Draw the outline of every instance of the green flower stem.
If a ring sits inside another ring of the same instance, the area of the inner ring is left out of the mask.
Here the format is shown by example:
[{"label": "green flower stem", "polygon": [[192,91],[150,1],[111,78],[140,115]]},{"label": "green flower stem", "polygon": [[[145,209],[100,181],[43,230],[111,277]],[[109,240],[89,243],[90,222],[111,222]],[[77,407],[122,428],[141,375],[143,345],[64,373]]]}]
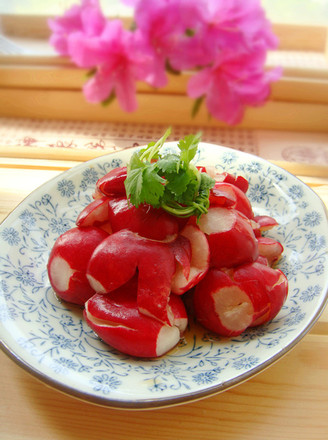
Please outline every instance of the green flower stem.
[{"label": "green flower stem", "polygon": [[168,128],[162,137],[151,147],[146,149],[140,157],[140,161],[147,160],[150,162],[156,156],[163,145],[168,136],[171,134],[171,128]]}]

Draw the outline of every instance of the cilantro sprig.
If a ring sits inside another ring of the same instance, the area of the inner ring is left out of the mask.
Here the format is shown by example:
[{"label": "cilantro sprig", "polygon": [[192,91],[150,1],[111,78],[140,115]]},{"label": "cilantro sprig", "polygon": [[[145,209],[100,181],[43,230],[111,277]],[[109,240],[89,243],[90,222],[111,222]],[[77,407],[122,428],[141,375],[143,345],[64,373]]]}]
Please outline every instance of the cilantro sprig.
[{"label": "cilantro sprig", "polygon": [[137,207],[141,204],[145,203],[164,210],[178,217],[187,217],[194,216],[198,218],[203,214],[207,213],[209,205],[209,193],[215,182],[208,174],[199,171],[192,161],[197,152],[201,134],[189,135],[178,142],[179,154],[171,153],[164,154],[160,151],[171,132],[170,127],[158,141],[149,143],[147,147],[135,152],[132,156],[127,168],[127,177],[125,181],[125,186],[128,200]]}]

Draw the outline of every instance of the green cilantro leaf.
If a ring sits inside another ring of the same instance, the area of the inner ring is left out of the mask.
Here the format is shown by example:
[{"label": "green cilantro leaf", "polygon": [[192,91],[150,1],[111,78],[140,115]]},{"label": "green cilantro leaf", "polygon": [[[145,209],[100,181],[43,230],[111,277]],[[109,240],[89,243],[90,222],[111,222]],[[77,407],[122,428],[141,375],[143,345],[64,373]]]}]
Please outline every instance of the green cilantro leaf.
[{"label": "green cilantro leaf", "polygon": [[183,139],[179,141],[178,146],[181,151],[180,157],[180,161],[187,167],[191,161],[195,156],[198,148],[199,140],[200,142],[201,133],[196,134],[198,135],[189,135],[187,136]]},{"label": "green cilantro leaf", "polygon": [[167,173],[171,173],[173,174],[177,172],[180,161],[180,157],[178,155],[172,154],[167,154],[159,159],[157,162],[157,166],[159,170],[166,174]]},{"label": "green cilantro leaf", "polygon": [[157,174],[156,167],[156,162],[148,167],[144,166],[129,171],[128,175],[125,181],[125,185],[127,196],[131,203],[137,207],[142,203],[146,203],[156,207],[160,207],[160,200],[163,195],[165,188],[164,186],[166,181]]},{"label": "green cilantro leaf", "polygon": [[186,171],[183,170],[178,173],[172,173],[166,176],[168,182],[166,186],[166,189],[176,196],[181,196],[186,190],[189,183],[190,179]]},{"label": "green cilantro leaf", "polygon": [[137,207],[143,202],[141,198],[143,183],[143,167],[137,168],[129,171],[128,175],[124,182],[127,196],[131,203]]},{"label": "green cilantro leaf", "polygon": [[144,202],[156,208],[161,208],[176,216],[183,217],[189,217],[194,215],[198,218],[208,210],[210,189],[214,186],[215,181],[205,173],[201,173],[192,162],[197,152],[201,134],[187,136],[178,143],[180,155],[170,153],[162,155],[160,151],[171,131],[169,128],[157,142],[152,142],[146,147],[133,154],[127,168],[127,177],[125,181],[125,186],[128,200],[137,207]]},{"label": "green cilantro leaf", "polygon": [[164,193],[166,180],[157,174],[156,167],[153,163],[150,167],[146,167],[143,172],[143,186],[140,197],[142,201],[142,203],[146,203],[151,205],[155,207],[160,207],[161,203],[161,199]]},{"label": "green cilantro leaf", "polygon": [[206,173],[202,172],[203,173],[200,173],[201,182],[200,183],[200,191],[205,190],[209,190],[214,186],[215,182],[215,180]]}]

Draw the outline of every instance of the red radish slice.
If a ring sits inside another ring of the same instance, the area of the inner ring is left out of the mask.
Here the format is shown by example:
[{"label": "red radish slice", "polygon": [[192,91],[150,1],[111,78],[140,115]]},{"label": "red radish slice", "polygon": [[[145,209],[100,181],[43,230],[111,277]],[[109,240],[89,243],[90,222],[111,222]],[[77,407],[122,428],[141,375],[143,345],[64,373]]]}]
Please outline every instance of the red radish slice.
[{"label": "red radish slice", "polygon": [[[210,196],[209,198],[211,206],[220,205],[218,206],[230,207],[235,209],[243,214],[250,219],[254,218],[254,215],[251,204],[245,193],[243,191],[233,184],[228,183],[224,182],[216,182],[214,186],[210,191]],[[224,193],[226,196],[226,204],[221,203],[224,197]]]},{"label": "red radish slice", "polygon": [[188,278],[190,273],[191,259],[191,252],[192,252],[190,240],[186,237],[180,234],[179,234],[177,238],[172,242],[168,244],[174,255],[177,265],[175,276],[178,270],[182,273],[186,280]]},{"label": "red radish slice", "polygon": [[265,257],[271,267],[274,264],[278,261],[282,254],[284,249],[281,243],[271,238],[267,237],[260,237],[256,240],[258,240],[258,244],[259,252],[260,256]]},{"label": "red radish slice", "polygon": [[174,315],[173,324],[172,326],[165,325],[157,320],[140,313],[137,302],[137,286],[133,279],[130,283],[126,284],[115,291],[108,295],[95,294],[86,304],[84,312],[84,316],[88,324],[99,336],[103,341],[120,351],[127,354],[138,357],[157,357],[163,355],[175,346],[179,341],[182,333],[187,325],[187,315],[182,300],[177,297],[170,298],[169,305]]},{"label": "red radish slice", "polygon": [[257,282],[236,283],[223,271],[216,269],[210,269],[206,276],[196,287],[194,295],[194,308],[197,320],[206,328],[222,336],[237,336],[250,326],[254,321],[267,313],[269,308],[269,302],[264,290]]},{"label": "red radish slice", "polygon": [[260,229],[260,226],[256,221],[252,220],[251,219],[251,223],[255,237],[257,237],[257,238],[262,236],[262,233]]},{"label": "red radish slice", "polygon": [[258,256],[258,244],[249,220],[236,210],[232,209],[216,207],[209,208],[207,215],[202,215],[199,221],[199,228],[206,234],[210,250],[210,266],[220,268],[237,266],[249,262],[255,261]]},{"label": "red radish slice", "polygon": [[232,188],[230,187],[225,186],[222,188],[219,183],[216,183],[212,189],[211,188],[209,197],[210,205],[210,206],[214,206],[231,207],[235,206],[237,199],[236,195]]},{"label": "red radish slice", "polygon": [[270,314],[268,317],[268,322],[275,318],[280,311],[287,298],[288,292],[288,281],[286,275],[282,271],[278,270],[279,274],[279,277],[275,284],[268,289],[268,295],[270,299],[271,307]]},{"label": "red radish slice", "polygon": [[181,232],[182,236],[187,238],[191,245],[191,256],[189,273],[187,276],[182,265],[178,264],[172,280],[171,288],[173,293],[180,295],[191,289],[193,287],[204,277],[209,267],[209,263],[210,255],[208,242],[205,235],[197,226],[191,225],[187,225]]},{"label": "red radish slice", "polygon": [[108,293],[118,288],[132,278],[138,270],[138,303],[139,311],[168,324],[172,321],[167,305],[171,288],[171,282],[175,269],[175,258],[168,245],[143,238],[128,230],[121,230],[111,235],[96,248],[90,260],[87,271],[87,277],[94,290],[98,293]]},{"label": "red radish slice", "polygon": [[108,222],[103,223],[99,225],[99,228],[103,230],[109,234],[109,235],[113,233],[112,226],[111,228],[111,224],[108,220]]},{"label": "red radish slice", "polygon": [[95,201],[96,200],[100,198],[104,197],[104,194],[101,192],[96,188],[93,194],[92,193],[92,197]]},{"label": "red radish slice", "polygon": [[186,329],[188,324],[188,317],[186,309],[184,303],[181,298],[181,297],[176,295],[172,293],[170,296],[169,303],[169,308],[171,309],[171,313],[173,317],[173,325],[177,327],[179,327],[178,328],[180,332],[180,336],[182,336]]},{"label": "red radish slice", "polygon": [[74,228],[61,235],[56,241],[51,251],[47,266],[50,283],[56,294],[62,299],[69,302],[81,305],[95,293],[88,281],[86,277],[86,271],[89,260],[95,249],[108,235],[105,231],[95,227],[87,227],[83,228]]},{"label": "red radish slice", "polygon": [[254,221],[257,223],[261,233],[265,231],[269,230],[276,226],[278,226],[278,222],[273,218],[269,216],[261,215],[254,217]]},{"label": "red radish slice", "polygon": [[254,261],[260,264],[262,264],[268,266],[269,266],[269,263],[267,259],[263,256],[259,255],[257,259]]},{"label": "red radish slice", "polygon": [[229,183],[234,185],[244,192],[245,193],[247,192],[249,185],[248,181],[242,176],[236,176],[226,172],[224,172],[220,174],[216,174],[215,179],[219,182]]},{"label": "red radish slice", "polygon": [[247,293],[252,303],[254,309],[253,316],[253,320],[249,327],[252,327],[260,325],[270,320],[271,307],[271,303],[270,298],[267,291],[260,281],[256,280],[246,280],[240,284]]},{"label": "red radish slice", "polygon": [[128,229],[133,232],[137,233],[143,237],[159,241],[172,241],[177,237],[179,225],[177,219],[173,216],[160,209],[156,209],[149,205],[141,205],[137,208],[129,203],[125,197],[113,198],[109,200],[109,220],[111,224],[113,232],[123,229]]},{"label": "red radish slice", "polygon": [[127,176],[127,167],[119,167],[112,170],[104,176],[98,180],[96,186],[98,191],[105,195],[110,196],[122,196],[126,195],[125,187],[124,182]]},{"label": "red radish slice", "polygon": [[234,181],[235,186],[236,186],[245,193],[248,191],[249,185],[248,181],[242,176],[236,176],[235,183]]},{"label": "red radish slice", "polygon": [[96,199],[85,207],[81,212],[77,218],[76,223],[77,226],[81,227],[94,226],[98,226],[102,223],[108,221],[109,210],[108,203],[108,197],[102,197]]},{"label": "red radish slice", "polygon": [[288,282],[286,277],[281,270],[272,268],[256,262],[255,263],[249,264],[236,268],[233,272],[233,277],[236,282],[242,282],[250,280],[256,280],[264,287],[270,302],[270,311],[266,321],[272,320],[278,313],[286,300],[288,292]]},{"label": "red radish slice", "polygon": [[207,173],[207,167],[203,166],[196,166],[196,167],[200,173]]}]

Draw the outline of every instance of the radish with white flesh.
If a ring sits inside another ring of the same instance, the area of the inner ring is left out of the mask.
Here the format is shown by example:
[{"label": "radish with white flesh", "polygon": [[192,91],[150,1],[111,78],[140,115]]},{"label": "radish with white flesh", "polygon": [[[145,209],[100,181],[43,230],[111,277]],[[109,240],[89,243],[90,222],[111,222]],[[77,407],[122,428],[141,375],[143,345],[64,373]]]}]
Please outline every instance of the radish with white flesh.
[{"label": "radish with white flesh", "polygon": [[268,316],[269,308],[269,301],[264,288],[255,280],[248,280],[238,283],[231,279],[229,275],[220,269],[210,269],[203,280],[196,286],[193,299],[195,312],[198,322],[208,329],[222,336],[232,337],[237,336],[247,329],[253,322],[263,316]]},{"label": "radish with white flesh", "polygon": [[125,196],[126,194],[124,183],[127,176],[127,166],[123,167],[119,167],[112,170],[104,176],[97,181],[96,187],[98,191],[107,196]]},{"label": "radish with white flesh", "polygon": [[[51,285],[58,296],[64,300],[84,306],[84,319],[102,340],[123,353],[139,357],[159,357],[177,345],[188,324],[187,309],[206,328],[225,337],[238,336],[249,327],[260,325],[271,320],[278,314],[286,299],[288,291],[288,281],[283,272],[272,267],[282,254],[283,246],[277,241],[261,235],[278,224],[274,218],[264,215],[254,215],[250,201],[247,196],[248,182],[244,177],[225,172],[217,173],[214,167],[193,166],[190,162],[195,156],[199,135],[187,137],[179,142],[180,160],[175,155],[158,153],[168,135],[169,129],[161,139],[134,153],[128,166],[115,168],[97,181],[93,201],[82,210],[76,221],[77,226],[58,238],[50,254],[47,268]],[[195,188],[195,176],[200,185]],[[185,294],[184,303],[180,297]]]},{"label": "radish with white flesh", "polygon": [[288,280],[281,270],[272,268],[257,262],[241,266],[233,270],[233,279],[237,282],[243,282],[249,280],[256,280],[264,287],[270,303],[270,310],[267,319],[264,321],[253,323],[254,326],[272,320],[278,313],[286,300],[288,292]]},{"label": "radish with white flesh", "polygon": [[168,307],[169,305],[170,312],[173,317],[173,325],[177,327],[179,327],[178,328],[180,332],[180,336],[182,336],[186,329],[188,324],[188,317],[185,305],[181,298],[173,293],[171,293],[169,300]]},{"label": "radish with white flesh", "polygon": [[95,201],[96,200],[100,198],[103,198],[104,196],[105,195],[96,188],[93,194],[92,193],[92,197]]},{"label": "radish with white flesh", "polygon": [[109,219],[113,232],[123,229],[127,229],[149,239],[161,241],[172,241],[177,237],[179,226],[177,219],[173,216],[161,209],[156,209],[149,205],[142,204],[137,208],[129,203],[125,197],[121,197],[119,198],[111,198],[109,201]]},{"label": "radish with white flesh", "polygon": [[104,342],[123,353],[138,357],[157,357],[166,353],[175,346],[179,341],[181,336],[187,325],[187,314],[181,298],[174,295],[171,296],[168,304],[172,312],[173,318],[172,326],[166,325],[153,318],[140,313],[137,302],[137,283],[133,280],[107,295],[95,294],[86,304],[84,312],[84,316],[87,323]]},{"label": "radish with white flesh", "polygon": [[98,226],[108,221],[109,210],[108,201],[108,197],[102,197],[96,199],[87,205],[81,212],[78,216],[76,220],[76,225],[80,227],[94,226]]},{"label": "radish with white flesh", "polygon": [[259,215],[254,217],[254,221],[258,224],[258,227],[261,233],[262,233],[271,229],[276,226],[278,226],[278,222],[272,217],[264,215]]},{"label": "radish with white flesh", "polygon": [[138,272],[138,305],[140,312],[156,318],[161,321],[170,325],[173,319],[167,306],[171,288],[171,282],[175,269],[175,257],[167,244],[146,239],[128,230],[121,230],[109,236],[96,248],[90,259],[87,271],[87,277],[93,289],[98,293],[104,294],[115,290],[127,282]]},{"label": "radish with white flesh", "polygon": [[179,260],[177,263],[176,271],[173,277],[171,287],[173,293],[181,295],[195,286],[205,275],[209,267],[210,254],[208,242],[205,235],[197,226],[191,225],[187,225],[180,233],[182,236],[188,239],[191,245],[191,254],[190,265],[187,273],[184,266]]},{"label": "radish with white flesh", "polygon": [[66,301],[77,304],[83,305],[95,292],[90,285],[86,277],[86,272],[90,257],[99,244],[109,236],[106,232],[96,227],[90,227],[80,228],[76,227],[67,231],[59,237],[57,239],[51,251],[49,258],[47,267],[50,283],[57,296]]},{"label": "radish with white flesh", "polygon": [[179,234],[176,239],[168,244],[175,258],[176,262],[176,266],[175,277],[178,271],[182,272],[184,277],[187,279],[190,273],[191,261],[192,250],[190,240],[186,237],[180,234]]},{"label": "radish with white flesh", "polygon": [[[245,193],[243,191],[233,184],[228,183],[224,182],[216,182],[214,186],[210,191],[210,195],[209,198],[211,206],[219,206],[230,207],[235,209],[243,214],[250,219],[254,218],[254,215],[251,204]],[[222,204],[222,199],[226,194],[226,204]]]},{"label": "radish with white flesh", "polygon": [[237,202],[237,197],[235,193],[232,188],[225,186],[222,188],[220,188],[219,184],[216,183],[212,189],[211,188],[209,196],[210,206],[233,207]]},{"label": "radish with white flesh", "polygon": [[259,255],[257,259],[253,262],[256,262],[260,264],[267,265],[265,266],[270,266],[268,261],[266,257]]},{"label": "radish with white flesh", "polygon": [[257,242],[258,240],[259,255],[266,258],[270,266],[274,265],[279,259],[280,258],[282,254],[284,249],[281,243],[276,240],[273,239],[268,237],[258,237]]},{"label": "radish with white flesh", "polygon": [[246,217],[234,209],[217,207],[210,207],[206,215],[201,216],[198,224],[200,229],[205,233],[209,244],[210,252],[210,266],[220,268],[227,267],[231,267],[250,262],[255,261],[259,255],[258,250],[258,244],[252,228],[251,223]]}]

